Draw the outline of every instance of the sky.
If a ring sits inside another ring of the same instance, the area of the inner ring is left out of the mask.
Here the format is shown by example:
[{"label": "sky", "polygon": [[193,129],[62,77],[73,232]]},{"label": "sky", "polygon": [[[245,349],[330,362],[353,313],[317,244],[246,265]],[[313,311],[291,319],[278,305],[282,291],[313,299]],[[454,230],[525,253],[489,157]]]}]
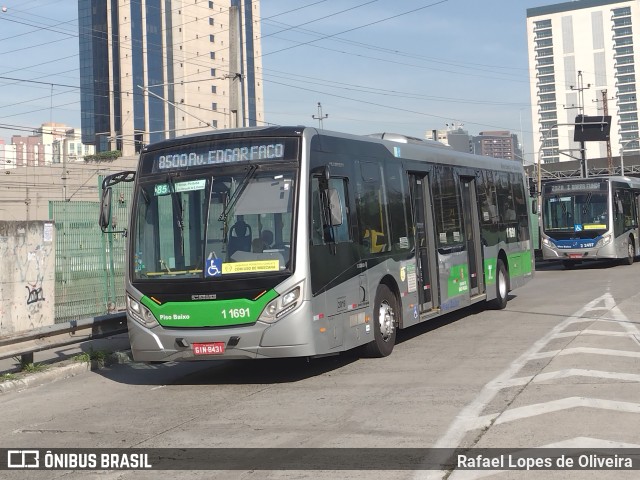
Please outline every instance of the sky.
[{"label": "sky", "polygon": [[[533,161],[531,114],[526,28],[526,9],[561,2],[547,0],[261,0],[263,82],[266,120],[269,124],[318,126],[320,115],[325,129],[358,134],[394,132],[423,138],[428,131],[456,124],[475,136],[482,131],[509,130],[520,137],[527,163]],[[79,64],[77,22],[77,0],[0,0],[0,137],[8,142],[13,134],[27,135],[45,122],[57,122],[80,128]]]}]

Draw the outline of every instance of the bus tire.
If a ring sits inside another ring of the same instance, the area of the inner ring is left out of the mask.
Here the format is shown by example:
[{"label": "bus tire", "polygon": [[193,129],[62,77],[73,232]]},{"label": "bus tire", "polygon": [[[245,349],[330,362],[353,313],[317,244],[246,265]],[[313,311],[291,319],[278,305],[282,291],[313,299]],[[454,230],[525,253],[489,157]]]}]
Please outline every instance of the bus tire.
[{"label": "bus tire", "polygon": [[385,357],[391,354],[395,344],[397,326],[398,320],[397,316],[398,314],[397,299],[387,285],[380,284],[377,289],[375,299],[373,318],[374,339],[365,346],[365,354],[370,357]]},{"label": "bus tire", "polygon": [[623,263],[627,265],[631,265],[634,263],[635,251],[635,247],[633,238],[631,236],[628,238],[627,245],[627,255],[626,259],[623,260]]},{"label": "bus tire", "polygon": [[505,308],[508,300],[509,282],[509,278],[508,271],[502,259],[498,259],[496,265],[496,298],[489,302],[490,307],[494,309],[500,310]]}]

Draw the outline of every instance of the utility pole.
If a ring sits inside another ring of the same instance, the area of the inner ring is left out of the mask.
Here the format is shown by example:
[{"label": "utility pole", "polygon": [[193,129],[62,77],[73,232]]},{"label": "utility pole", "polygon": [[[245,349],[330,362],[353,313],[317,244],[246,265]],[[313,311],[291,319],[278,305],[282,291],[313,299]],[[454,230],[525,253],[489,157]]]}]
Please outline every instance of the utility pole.
[{"label": "utility pole", "polygon": [[235,6],[233,1],[228,13],[230,14],[229,21],[230,38],[229,53],[229,72],[235,72],[228,77],[230,79],[229,94],[231,120],[229,125],[233,128],[238,128],[248,126],[245,122],[245,107],[244,88],[242,78],[243,69],[242,52],[243,47],[242,42],[242,37],[241,14],[239,4]]},{"label": "utility pole", "polygon": [[[589,89],[591,85],[589,84],[585,87],[584,87],[582,75],[582,71],[578,71],[577,85],[575,88],[572,84],[569,89],[578,91],[578,106],[581,116],[583,122],[584,120],[584,90]],[[588,178],[588,171],[586,157],[585,141],[580,141],[581,163],[581,178]]]},{"label": "utility pole", "polygon": [[[611,143],[608,137],[606,141],[607,153],[607,161],[609,174],[612,175],[613,173],[613,162],[611,148]],[[603,113],[605,117],[608,116],[608,105],[607,90],[605,89],[601,91],[602,96],[603,108]]]},{"label": "utility pole", "polygon": [[319,129],[323,130],[323,119],[328,118],[328,114],[323,115],[322,111],[322,107],[320,102],[319,101],[317,105],[318,111],[318,115],[312,115],[312,119],[317,119],[319,123]]},{"label": "utility pole", "polygon": [[[608,116],[608,100],[614,100],[616,97],[607,97],[607,90],[605,89],[601,91],[602,96],[602,100],[598,99],[593,100],[596,104],[602,101],[603,105],[602,109],[603,111],[603,116]],[[612,155],[610,138],[607,138],[606,143],[607,150],[608,170],[611,176],[614,172],[613,160]],[[600,110],[600,108],[597,109]]]}]

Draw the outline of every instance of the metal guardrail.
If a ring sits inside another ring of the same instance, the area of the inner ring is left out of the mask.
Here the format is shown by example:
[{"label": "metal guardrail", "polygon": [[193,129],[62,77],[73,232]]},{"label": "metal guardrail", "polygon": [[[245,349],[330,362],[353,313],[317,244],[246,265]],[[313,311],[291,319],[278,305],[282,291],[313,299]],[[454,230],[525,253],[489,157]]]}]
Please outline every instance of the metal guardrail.
[{"label": "metal guardrail", "polygon": [[0,360],[19,356],[23,364],[33,363],[33,354],[36,352],[69,345],[89,340],[96,339],[127,332],[126,311],[111,314],[53,325],[5,336],[0,337]]}]

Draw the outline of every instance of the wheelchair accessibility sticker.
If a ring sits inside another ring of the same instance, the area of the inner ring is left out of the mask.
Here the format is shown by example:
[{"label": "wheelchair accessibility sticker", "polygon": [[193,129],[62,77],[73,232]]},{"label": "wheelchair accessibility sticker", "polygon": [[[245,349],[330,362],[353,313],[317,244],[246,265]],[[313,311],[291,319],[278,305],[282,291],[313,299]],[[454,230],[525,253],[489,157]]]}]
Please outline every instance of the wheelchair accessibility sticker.
[{"label": "wheelchair accessibility sticker", "polygon": [[222,258],[215,258],[211,259],[207,259],[205,267],[205,276],[207,277],[220,276],[222,273]]}]

